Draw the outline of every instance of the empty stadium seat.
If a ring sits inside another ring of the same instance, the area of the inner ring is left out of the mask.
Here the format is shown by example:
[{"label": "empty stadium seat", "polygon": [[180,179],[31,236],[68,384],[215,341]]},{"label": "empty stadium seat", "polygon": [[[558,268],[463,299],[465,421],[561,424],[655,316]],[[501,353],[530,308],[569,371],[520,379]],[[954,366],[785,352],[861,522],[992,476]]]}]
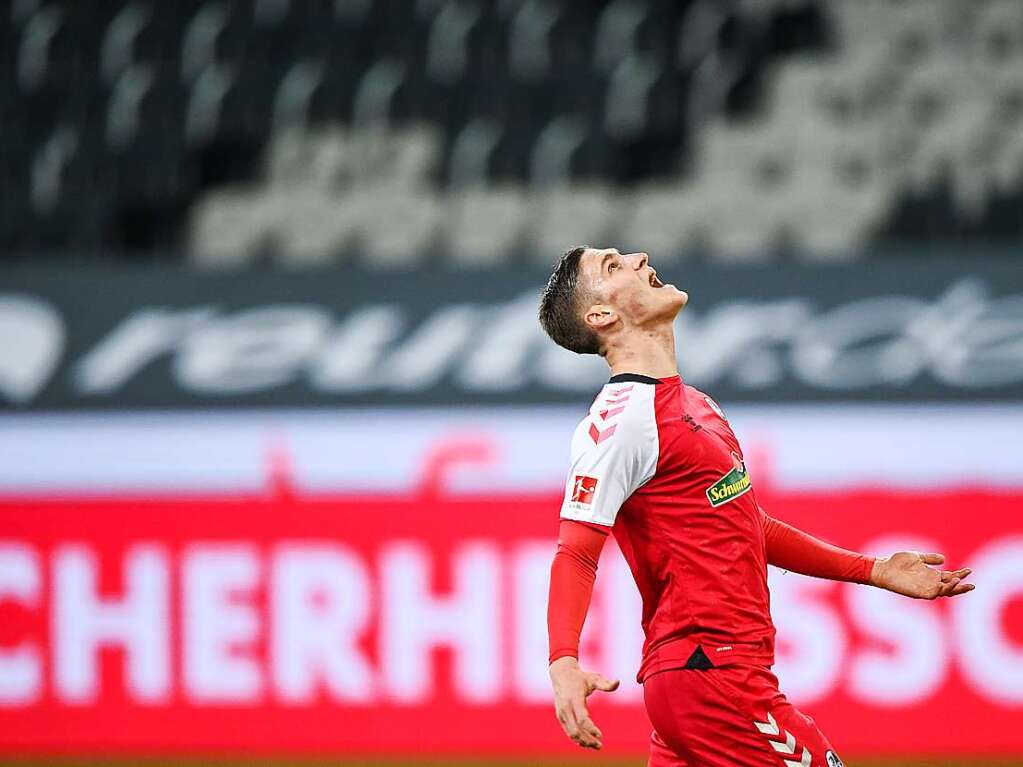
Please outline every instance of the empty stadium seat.
[{"label": "empty stadium seat", "polygon": [[224,189],[208,194],[192,211],[189,237],[193,262],[198,266],[212,268],[234,267],[252,263],[254,259],[272,241],[275,227],[273,218],[277,211],[277,201],[243,189]]},{"label": "empty stadium seat", "polygon": [[42,2],[13,3],[0,21],[0,155],[3,165],[0,241],[8,248],[107,246],[157,252],[188,241],[198,264],[227,266],[267,258],[289,264],[326,264],[357,250],[370,262],[389,268],[436,256],[462,265],[542,260],[574,243],[627,241],[680,254],[707,248],[723,258],[754,259],[782,240],[849,254],[898,227],[899,201],[937,184],[950,185],[954,217],[974,222],[993,197],[1023,200],[1018,134],[1023,118],[1023,5],[1015,0],[747,0],[612,0],[594,5],[560,0],[382,2],[347,0],[301,3],[278,0],[190,0],[167,4],[120,0],[98,4]]},{"label": "empty stadium seat", "polygon": [[440,231],[442,208],[441,202],[437,197],[406,188],[402,185],[387,183],[357,191],[359,251],[364,254],[368,262],[376,266],[388,268],[408,266],[418,263],[431,254]]},{"label": "empty stadium seat", "polygon": [[602,185],[562,185],[558,184],[535,192],[531,195],[529,217],[530,227],[529,240],[531,256],[540,263],[548,264],[553,256],[573,246],[587,244],[598,246],[608,243],[618,228],[614,217],[618,210],[611,189]]},{"label": "empty stadium seat", "polygon": [[470,186],[461,188],[449,195],[443,225],[444,230],[441,248],[453,263],[471,266],[492,266],[509,260],[517,249],[523,246],[523,234],[527,206],[525,193],[517,186],[505,185],[496,187]]},{"label": "empty stadium seat", "polygon": [[658,263],[676,260],[689,242],[699,239],[693,228],[695,224],[699,224],[698,212],[693,210],[694,197],[687,187],[677,184],[648,185],[633,196],[624,217],[621,232],[622,246],[630,250],[644,250],[657,258]]}]

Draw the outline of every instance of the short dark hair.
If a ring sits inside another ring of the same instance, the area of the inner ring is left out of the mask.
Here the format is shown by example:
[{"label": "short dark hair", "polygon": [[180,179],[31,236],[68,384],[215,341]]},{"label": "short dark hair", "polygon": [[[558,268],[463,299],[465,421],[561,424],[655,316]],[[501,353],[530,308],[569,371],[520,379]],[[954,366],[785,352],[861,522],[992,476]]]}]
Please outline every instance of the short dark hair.
[{"label": "short dark hair", "polygon": [[598,336],[585,322],[581,314],[581,292],[578,282],[580,260],[588,246],[579,246],[566,251],[556,265],[542,293],[538,314],[540,324],[551,339],[560,346],[579,354],[602,354]]}]

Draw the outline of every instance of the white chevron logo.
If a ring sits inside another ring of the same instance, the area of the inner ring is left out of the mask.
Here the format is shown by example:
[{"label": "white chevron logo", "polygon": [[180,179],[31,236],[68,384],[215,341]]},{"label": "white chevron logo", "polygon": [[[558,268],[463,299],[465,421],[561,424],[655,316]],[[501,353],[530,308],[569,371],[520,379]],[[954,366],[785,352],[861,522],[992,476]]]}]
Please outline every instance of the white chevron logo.
[{"label": "white chevron logo", "polygon": [[780,743],[773,741],[769,741],[772,747],[778,752],[784,754],[793,755],[795,752],[795,737],[790,733],[785,733],[786,741],[785,743]]},{"label": "white chevron logo", "polygon": [[768,722],[758,722],[754,721],[756,728],[762,733],[774,736],[779,735],[779,728],[773,716],[768,711],[767,718]]},{"label": "white chevron logo", "polygon": [[[796,749],[796,740],[793,734],[780,728],[769,711],[765,722],[754,721],[755,727],[763,734],[769,736],[768,742],[776,752],[786,755],[795,755]],[[810,767],[812,760],[812,755],[807,748],[803,747],[800,760],[792,759],[783,759],[785,767]],[[784,738],[784,742],[769,739],[779,737]]]},{"label": "white chevron logo", "polygon": [[812,759],[811,755],[808,749],[805,746],[802,751],[802,756],[801,761],[789,760],[785,760],[786,767],[810,767]]}]

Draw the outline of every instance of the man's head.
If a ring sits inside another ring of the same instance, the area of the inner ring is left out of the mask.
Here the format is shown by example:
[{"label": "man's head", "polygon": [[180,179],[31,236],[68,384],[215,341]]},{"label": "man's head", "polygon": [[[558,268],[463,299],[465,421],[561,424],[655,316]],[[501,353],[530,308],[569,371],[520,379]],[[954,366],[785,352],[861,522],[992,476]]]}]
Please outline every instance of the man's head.
[{"label": "man's head", "polygon": [[566,252],[555,267],[541,298],[539,320],[545,331],[558,345],[581,354],[604,354],[609,341],[621,335],[671,322],[689,299],[687,294],[659,281],[646,253],[622,254],[615,248],[576,247]]}]

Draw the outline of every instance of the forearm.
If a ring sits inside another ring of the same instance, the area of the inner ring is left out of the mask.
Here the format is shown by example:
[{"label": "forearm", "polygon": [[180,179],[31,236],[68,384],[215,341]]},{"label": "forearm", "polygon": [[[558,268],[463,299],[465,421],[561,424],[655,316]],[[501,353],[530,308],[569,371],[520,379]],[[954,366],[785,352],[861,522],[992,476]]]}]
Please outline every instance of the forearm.
[{"label": "forearm", "polygon": [[866,584],[871,582],[871,575],[875,560],[874,558],[829,544],[768,515],[761,510],[765,537],[768,563],[783,569],[815,577]]},{"label": "forearm", "polygon": [[563,520],[560,527],[558,548],[552,563],[547,617],[549,640],[549,663],[564,657],[578,657],[579,638],[590,604],[600,552],[608,533],[597,526],[567,520]]}]

